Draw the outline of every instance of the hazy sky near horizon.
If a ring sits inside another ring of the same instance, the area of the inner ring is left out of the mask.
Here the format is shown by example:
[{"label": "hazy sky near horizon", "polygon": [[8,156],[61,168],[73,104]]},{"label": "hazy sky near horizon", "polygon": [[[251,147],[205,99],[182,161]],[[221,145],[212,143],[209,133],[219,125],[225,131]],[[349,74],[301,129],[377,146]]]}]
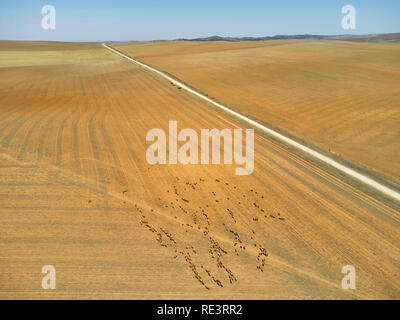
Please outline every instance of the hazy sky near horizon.
[{"label": "hazy sky near horizon", "polygon": [[[272,36],[278,34],[320,34],[324,35],[341,34],[360,34],[400,32],[400,0],[279,0],[203,0],[199,1],[165,0],[124,1],[120,0],[107,1],[101,0],[94,1],[72,0],[0,0],[0,39],[21,40],[95,41],[109,41],[148,40],[204,37],[213,35],[230,36]],[[342,15],[341,8],[349,3],[356,8],[357,30],[343,30],[341,26]],[[42,30],[41,22],[43,17],[41,10],[44,5],[53,5],[56,10],[56,30]]]}]

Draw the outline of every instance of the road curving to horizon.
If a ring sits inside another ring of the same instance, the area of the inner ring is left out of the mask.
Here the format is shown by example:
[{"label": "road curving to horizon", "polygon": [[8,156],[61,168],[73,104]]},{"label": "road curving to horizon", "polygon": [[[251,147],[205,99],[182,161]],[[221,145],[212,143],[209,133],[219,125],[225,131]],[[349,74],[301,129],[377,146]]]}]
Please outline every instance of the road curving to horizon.
[{"label": "road curving to horizon", "polygon": [[197,91],[178,80],[170,76],[159,70],[141,62],[109,46],[105,43],[101,43],[105,48],[134,63],[161,76],[175,85],[207,102],[242,121],[256,128],[277,139],[285,144],[295,148],[304,153],[330,166],[344,174],[393,199],[398,203],[400,203],[400,193],[393,189],[381,183],[374,179],[336,161],[332,158],[327,156],[280,133],[264,125],[259,122],[248,117],[212,99]]},{"label": "road curving to horizon", "polygon": [[[52,57],[52,65],[37,65],[38,53],[29,66],[24,58],[32,45],[24,42],[24,52],[19,53],[14,44],[0,42],[0,51],[3,45],[13,51],[11,67],[0,68],[0,250],[0,298],[7,299],[360,299],[398,299],[400,294],[399,268],[400,264],[400,218],[398,211],[364,193],[263,135],[255,132],[255,170],[250,176],[235,176],[236,165],[150,165],[146,160],[146,132],[157,127],[167,132],[169,119],[177,121],[179,129],[190,128],[198,132],[202,129],[237,129],[245,126],[225,113],[211,111],[208,103],[196,96],[178,88],[164,78],[129,61],[98,44],[80,49],[80,44],[34,44]],[[57,290],[43,290],[41,286],[43,265],[54,265],[57,276]],[[353,264],[357,273],[357,290],[343,290],[342,267]],[[74,55],[62,51],[70,46],[75,48]],[[24,66],[14,66],[18,59]]]}]

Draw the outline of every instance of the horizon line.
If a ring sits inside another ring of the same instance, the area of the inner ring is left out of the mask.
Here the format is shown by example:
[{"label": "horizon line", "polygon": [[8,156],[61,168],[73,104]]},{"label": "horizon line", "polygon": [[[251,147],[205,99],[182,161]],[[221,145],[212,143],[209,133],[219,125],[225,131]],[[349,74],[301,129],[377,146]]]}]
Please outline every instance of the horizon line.
[{"label": "horizon line", "polygon": [[[314,34],[310,33],[296,34],[278,34],[271,36],[241,36],[243,37],[235,36],[225,36],[213,35],[201,37],[189,38],[162,39],[142,40],[107,40],[95,41],[87,40],[83,41],[65,40],[40,40],[42,39],[31,40],[23,39],[25,40],[7,39],[0,39],[0,41],[10,41],[43,42],[54,42],[77,43],[108,43],[117,42],[121,43],[126,42],[146,42],[169,41],[194,41],[198,39],[220,38],[223,39],[259,39],[266,38],[265,41],[269,40],[273,40],[278,37],[290,37],[307,36],[311,38],[314,37],[345,37],[376,36],[387,35],[400,34],[400,31],[397,32],[381,33],[353,34]],[[275,39],[278,40],[286,40],[284,39]],[[300,40],[305,40],[303,39],[297,39]]]}]

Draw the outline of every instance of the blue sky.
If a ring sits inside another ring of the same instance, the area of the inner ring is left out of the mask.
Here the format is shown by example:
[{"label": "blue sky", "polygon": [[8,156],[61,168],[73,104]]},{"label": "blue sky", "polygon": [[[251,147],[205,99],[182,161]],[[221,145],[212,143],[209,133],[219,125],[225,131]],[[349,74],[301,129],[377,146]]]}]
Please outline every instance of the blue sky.
[{"label": "blue sky", "polygon": [[[61,0],[0,0],[0,39],[31,40],[88,41],[103,41],[148,40],[205,37],[210,35],[233,36],[267,36],[279,34],[360,34],[400,32],[400,0],[302,0],[203,0],[199,1],[165,0],[124,1],[120,0],[107,1]],[[357,29],[349,31],[341,29],[341,8],[349,3],[357,9]],[[41,26],[42,15],[41,10],[47,3],[56,7],[56,30],[43,30]]]}]

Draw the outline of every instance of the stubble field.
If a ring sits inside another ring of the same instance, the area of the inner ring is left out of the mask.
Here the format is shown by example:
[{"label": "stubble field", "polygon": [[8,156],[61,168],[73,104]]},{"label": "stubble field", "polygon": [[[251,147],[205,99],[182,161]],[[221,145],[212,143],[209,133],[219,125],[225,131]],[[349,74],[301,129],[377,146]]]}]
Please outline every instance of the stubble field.
[{"label": "stubble field", "polygon": [[400,99],[399,91],[400,73],[400,43],[365,43],[330,40],[277,40],[257,42],[191,42],[187,41],[114,44],[112,46],[134,58],[173,75],[197,89],[229,105],[233,108],[312,143],[338,156],[348,159],[399,183],[400,179]]},{"label": "stubble field", "polygon": [[[398,275],[400,264],[399,232],[400,220],[398,212],[367,196],[259,135],[255,137],[255,170],[251,176],[234,176],[235,165],[149,165],[146,160],[146,132],[153,128],[168,129],[168,120],[177,120],[179,128],[208,129],[239,128],[238,124],[159,77],[104,49],[101,45],[57,44],[22,44],[0,42],[1,55],[12,54],[0,62],[0,298],[55,298],[177,298],[181,299],[214,298],[262,299],[281,298],[399,298],[400,282]],[[57,272],[57,290],[46,291],[41,288],[42,265],[54,265]],[[357,272],[357,290],[342,290],[342,266],[355,265]]]}]

